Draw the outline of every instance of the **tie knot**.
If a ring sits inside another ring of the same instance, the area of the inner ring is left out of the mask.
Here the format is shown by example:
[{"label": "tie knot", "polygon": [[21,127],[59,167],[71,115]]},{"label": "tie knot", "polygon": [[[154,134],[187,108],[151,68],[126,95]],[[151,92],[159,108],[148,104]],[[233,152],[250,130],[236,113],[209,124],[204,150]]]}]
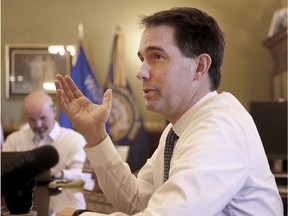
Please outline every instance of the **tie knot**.
[{"label": "tie knot", "polygon": [[174,142],[179,138],[175,132],[174,131],[172,127],[171,127],[169,132],[166,138],[166,143],[173,144],[174,146]]}]

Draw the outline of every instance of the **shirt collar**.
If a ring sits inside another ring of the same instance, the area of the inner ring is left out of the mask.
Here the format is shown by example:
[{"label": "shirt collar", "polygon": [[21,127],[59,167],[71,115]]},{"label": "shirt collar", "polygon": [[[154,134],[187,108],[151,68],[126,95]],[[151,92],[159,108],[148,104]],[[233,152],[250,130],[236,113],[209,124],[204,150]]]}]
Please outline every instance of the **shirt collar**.
[{"label": "shirt collar", "polygon": [[[60,132],[60,124],[59,126],[58,122],[55,122],[53,127],[49,134],[48,135],[48,136],[43,138],[43,140],[49,139],[53,141],[56,140],[56,139],[58,136]],[[33,141],[36,141],[37,144],[38,143],[42,140],[38,140],[38,142],[37,142],[37,138],[34,135],[33,130],[32,132],[31,128],[28,129],[31,131],[31,136]]]},{"label": "shirt collar", "polygon": [[54,125],[48,136],[54,141],[58,136],[60,132],[60,124],[59,126],[58,122],[55,121]]},{"label": "shirt collar", "polygon": [[218,94],[217,91],[213,91],[208,93],[203,97],[195,104],[181,116],[173,126],[173,129],[176,134],[180,137],[183,133],[184,131],[187,127],[191,120],[189,117],[194,110],[199,106],[205,101],[206,101],[215,96]]}]

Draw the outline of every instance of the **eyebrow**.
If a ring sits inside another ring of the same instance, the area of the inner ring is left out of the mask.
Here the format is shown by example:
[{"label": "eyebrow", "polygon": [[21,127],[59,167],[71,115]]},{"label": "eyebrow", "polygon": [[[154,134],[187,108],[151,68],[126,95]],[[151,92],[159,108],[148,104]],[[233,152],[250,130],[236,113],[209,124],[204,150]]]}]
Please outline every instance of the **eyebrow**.
[{"label": "eyebrow", "polygon": [[[150,51],[156,50],[157,51],[165,52],[166,53],[164,49],[158,46],[149,46],[151,47],[147,47],[145,50],[145,52]],[[142,56],[139,50],[137,53],[138,57],[141,57]]]}]

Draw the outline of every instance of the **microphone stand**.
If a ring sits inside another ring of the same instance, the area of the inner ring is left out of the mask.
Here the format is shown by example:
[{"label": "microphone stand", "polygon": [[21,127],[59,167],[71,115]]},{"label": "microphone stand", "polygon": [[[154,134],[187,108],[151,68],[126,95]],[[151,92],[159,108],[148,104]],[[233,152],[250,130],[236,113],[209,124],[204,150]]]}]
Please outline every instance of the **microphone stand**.
[{"label": "microphone stand", "polygon": [[[17,180],[13,180],[13,183],[11,183],[4,188],[1,189],[4,190],[4,199],[9,213],[3,214],[6,215],[28,215],[32,208],[34,203],[36,186],[36,181],[35,176],[34,178],[24,181],[17,182]],[[38,214],[35,211],[36,214],[33,215],[36,215]],[[33,216],[32,211],[31,214]]]}]

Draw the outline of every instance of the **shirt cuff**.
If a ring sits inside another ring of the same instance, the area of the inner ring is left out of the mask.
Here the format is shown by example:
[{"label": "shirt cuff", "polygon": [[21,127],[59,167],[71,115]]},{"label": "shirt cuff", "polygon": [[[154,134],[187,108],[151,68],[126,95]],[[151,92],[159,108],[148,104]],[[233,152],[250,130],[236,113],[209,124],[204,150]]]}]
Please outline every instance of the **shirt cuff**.
[{"label": "shirt cuff", "polygon": [[108,135],[101,143],[96,146],[89,148],[83,148],[91,164],[92,164],[95,166],[102,166],[113,160],[117,156],[119,156],[120,157],[118,152],[115,147],[110,137]]}]

